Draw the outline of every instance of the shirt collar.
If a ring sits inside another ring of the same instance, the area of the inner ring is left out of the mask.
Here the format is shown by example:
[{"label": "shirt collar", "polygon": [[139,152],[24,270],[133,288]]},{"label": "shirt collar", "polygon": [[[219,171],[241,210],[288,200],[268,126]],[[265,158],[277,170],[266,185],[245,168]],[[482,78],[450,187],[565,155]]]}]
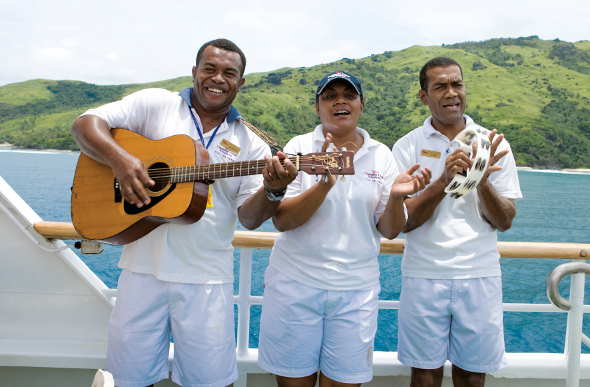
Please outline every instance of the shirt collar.
[{"label": "shirt collar", "polygon": [[[319,124],[315,129],[313,133],[313,139],[314,143],[319,143],[320,149],[324,142],[325,138],[323,131],[323,124]],[[370,138],[370,136],[368,132],[361,128],[357,127],[357,132],[361,134],[364,138],[364,142],[363,146],[368,148],[380,144],[380,143]]]},{"label": "shirt collar", "polygon": [[[425,136],[427,138],[433,135],[442,136],[444,136],[432,126],[432,116],[430,116],[424,121],[423,128],[423,132]],[[464,120],[465,118],[466,128],[472,125],[476,125],[472,119],[468,116],[464,114],[463,116]]]},{"label": "shirt collar", "polygon": [[[226,117],[226,120],[228,124],[242,117],[234,106],[232,105]],[[184,89],[178,94],[186,101],[187,105],[192,107],[191,100],[191,96],[193,88],[194,87],[189,87]]]}]

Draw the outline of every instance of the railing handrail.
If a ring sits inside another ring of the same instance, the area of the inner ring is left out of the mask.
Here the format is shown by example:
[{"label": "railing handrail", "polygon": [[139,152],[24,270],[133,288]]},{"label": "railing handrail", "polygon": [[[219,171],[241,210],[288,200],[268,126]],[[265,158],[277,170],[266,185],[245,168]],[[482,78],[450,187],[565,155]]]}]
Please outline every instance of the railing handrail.
[{"label": "railing handrail", "polygon": [[[508,242],[498,241],[498,248],[501,258],[532,258],[588,260],[588,252],[590,252],[590,244],[576,243],[536,242]],[[244,231],[235,231],[233,247],[240,248],[272,249],[276,236],[280,233],[276,232]],[[46,238],[51,239],[74,240],[80,240],[84,239],[75,229],[71,222],[40,221],[34,224],[35,229]],[[399,255],[403,254],[404,241],[401,237],[391,240],[381,238],[380,254],[392,254]]]}]

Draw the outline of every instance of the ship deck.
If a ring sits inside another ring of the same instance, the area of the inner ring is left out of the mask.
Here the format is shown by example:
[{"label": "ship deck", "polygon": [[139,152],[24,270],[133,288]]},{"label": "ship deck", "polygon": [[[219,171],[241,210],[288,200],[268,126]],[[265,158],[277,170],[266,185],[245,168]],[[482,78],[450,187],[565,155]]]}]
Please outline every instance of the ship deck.
[{"label": "ship deck", "polygon": [[[106,352],[108,319],[116,299],[116,290],[108,288],[71,249],[73,243],[82,239],[76,232],[71,223],[45,222],[0,177],[0,311],[0,385],[33,387],[50,385],[69,386],[90,386],[96,370],[104,368]],[[504,311],[510,312],[568,313],[568,327],[565,339],[566,345],[565,353],[507,353],[508,366],[500,371],[489,374],[486,380],[488,386],[590,386],[590,355],[581,353],[581,345],[590,343],[581,330],[583,314],[590,312],[590,307],[583,305],[585,273],[572,274],[571,309],[567,312],[551,304],[504,304]],[[234,297],[238,310],[237,354],[240,378],[234,385],[238,387],[254,387],[275,386],[274,377],[256,366],[257,350],[248,347],[251,306],[261,304],[262,296],[251,296],[252,250],[272,248],[276,233],[250,232],[236,231],[234,246],[240,250],[240,273],[239,294]],[[520,259],[539,258],[554,258],[583,263],[590,248],[589,244],[554,243],[499,242],[498,248],[502,256]],[[374,352],[374,379],[364,387],[409,386],[410,369],[397,361],[397,352]],[[403,250],[403,239],[390,241],[382,239],[381,254],[401,254]],[[381,309],[396,309],[398,301],[386,300],[379,303]],[[101,249],[99,244],[83,242],[83,248],[96,251]],[[162,381],[155,386],[173,386],[172,381]],[[450,377],[450,363],[445,365],[445,375]],[[442,386],[452,386],[450,378],[446,378]],[[169,360],[174,356],[173,344]]]}]

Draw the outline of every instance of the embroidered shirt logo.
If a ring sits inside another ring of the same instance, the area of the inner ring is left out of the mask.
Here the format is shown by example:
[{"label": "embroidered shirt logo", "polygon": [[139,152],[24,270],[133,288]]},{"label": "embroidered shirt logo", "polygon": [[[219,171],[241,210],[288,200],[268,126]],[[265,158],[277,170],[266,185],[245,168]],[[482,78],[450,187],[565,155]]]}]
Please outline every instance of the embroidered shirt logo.
[{"label": "embroidered shirt logo", "polygon": [[383,181],[383,175],[378,171],[373,170],[370,172],[364,172],[365,177],[364,178],[365,181],[367,181],[375,183],[382,183]]}]

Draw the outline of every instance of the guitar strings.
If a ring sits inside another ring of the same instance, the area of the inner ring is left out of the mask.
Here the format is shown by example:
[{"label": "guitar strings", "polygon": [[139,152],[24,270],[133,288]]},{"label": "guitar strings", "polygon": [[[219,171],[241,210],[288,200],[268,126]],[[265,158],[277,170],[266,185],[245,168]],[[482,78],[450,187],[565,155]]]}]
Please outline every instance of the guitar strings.
[{"label": "guitar strings", "polygon": [[[218,173],[225,174],[237,171],[243,172],[251,170],[253,167],[258,168],[263,168],[267,165],[265,160],[253,160],[251,161],[237,162],[221,164],[202,164],[178,167],[162,168],[157,168],[149,170],[150,177],[155,180],[166,180],[179,174],[189,174],[196,175],[210,173],[214,174]],[[299,156],[299,165],[305,167],[314,167],[330,169],[328,165],[318,165],[317,162],[337,159],[343,159],[342,155],[335,154],[327,156]],[[182,168],[187,168],[185,172],[171,172],[173,169],[177,171]],[[296,162],[297,157],[287,157],[291,162]],[[281,164],[284,164],[285,159],[281,159]]]},{"label": "guitar strings", "polygon": [[[213,170],[225,168],[230,170],[237,169],[250,169],[253,167],[266,167],[266,162],[257,163],[253,166],[251,162],[245,165],[239,163],[217,164],[205,164],[201,165],[185,166],[165,168],[156,168],[148,170],[153,173],[163,172],[164,173],[174,169],[186,168],[187,169],[194,169]],[[303,160],[299,159],[299,164],[308,166],[321,165],[316,162],[319,160]],[[309,161],[316,161],[313,163]],[[284,163],[281,164],[284,165]]]},{"label": "guitar strings", "polygon": [[[174,172],[170,173],[168,169],[157,174],[150,173],[150,178],[155,181],[165,181],[169,180],[174,177],[185,176],[196,176],[208,174],[213,176],[210,178],[221,177],[234,177],[228,175],[236,175],[236,172],[248,172],[252,170],[251,168],[247,168],[237,168],[217,170],[206,171]],[[327,171],[315,171],[319,174],[326,174],[324,173],[332,174],[329,166],[325,166],[313,164],[308,164],[300,163],[300,167],[308,167],[310,168],[315,167],[319,169],[324,169]],[[205,180],[205,176],[203,176],[203,180]],[[338,174],[337,171],[333,173]]]},{"label": "guitar strings", "polygon": [[[251,164],[256,164],[256,166],[266,166],[266,160],[253,160],[255,161],[234,162],[230,163],[208,164],[201,164],[185,166],[166,168],[159,168],[151,169],[150,172],[157,171],[168,171],[171,169],[180,168],[201,169],[208,169],[223,168],[220,166],[241,165],[245,164],[251,167],[250,163]],[[322,160],[318,157],[313,157],[300,157],[299,162],[300,164],[311,161],[317,162],[320,161],[326,161],[329,157],[325,157],[326,160]],[[297,160],[294,158],[289,158],[290,162],[294,162]],[[285,159],[281,159],[281,164],[285,165],[284,164]],[[331,157],[328,159],[335,159],[335,157]],[[314,165],[312,163],[305,165]],[[336,157],[336,159],[340,159],[340,157]]]}]

